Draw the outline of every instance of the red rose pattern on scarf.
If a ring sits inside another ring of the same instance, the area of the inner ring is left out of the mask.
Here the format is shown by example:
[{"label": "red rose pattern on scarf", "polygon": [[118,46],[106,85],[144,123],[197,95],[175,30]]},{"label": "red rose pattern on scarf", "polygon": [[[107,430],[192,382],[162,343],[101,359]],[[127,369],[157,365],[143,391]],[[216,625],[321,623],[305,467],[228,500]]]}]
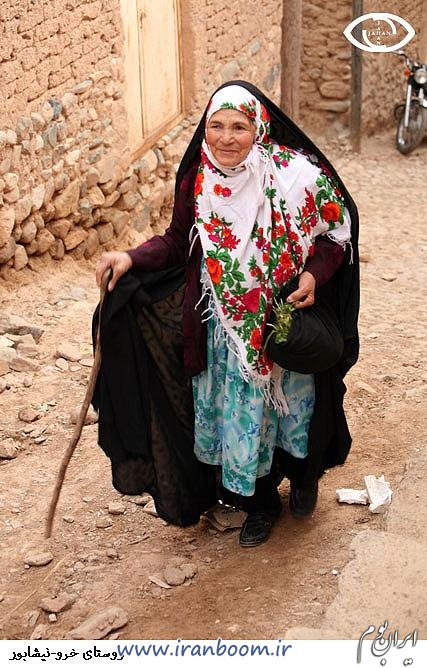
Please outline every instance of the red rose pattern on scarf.
[{"label": "red rose pattern on scarf", "polygon": [[[274,299],[285,284],[302,271],[307,255],[314,253],[313,230],[321,222],[325,231],[332,230],[344,222],[344,203],[336,181],[328,169],[320,171],[315,183],[310,187],[306,187],[304,199],[291,216],[284,199],[278,196],[271,172],[269,185],[264,188],[264,196],[271,210],[270,223],[262,227],[256,219],[250,237],[260,252],[251,256],[246,266],[241,267],[238,257],[232,256],[231,252],[238,249],[241,240],[235,233],[233,222],[218,214],[214,206],[207,216],[199,217],[199,204],[204,194],[204,170],[208,170],[217,177],[211,187],[215,196],[225,201],[233,196],[233,187],[223,184],[229,180],[232,184],[234,180],[218,170],[202,149],[202,157],[197,176],[194,194],[195,198],[196,223],[204,229],[210,244],[205,253],[206,265],[219,307],[225,320],[243,343],[246,360],[256,375],[266,377],[271,374],[273,363],[262,350],[265,326]],[[274,144],[268,135],[270,122],[267,110],[261,104],[261,114],[257,122],[256,99],[249,99],[237,105],[227,101],[218,106],[223,109],[234,109],[242,112],[257,124],[257,143],[263,147],[277,170],[285,171],[296,157],[301,158],[303,153],[287,146]],[[310,156],[304,157],[311,163]]]}]

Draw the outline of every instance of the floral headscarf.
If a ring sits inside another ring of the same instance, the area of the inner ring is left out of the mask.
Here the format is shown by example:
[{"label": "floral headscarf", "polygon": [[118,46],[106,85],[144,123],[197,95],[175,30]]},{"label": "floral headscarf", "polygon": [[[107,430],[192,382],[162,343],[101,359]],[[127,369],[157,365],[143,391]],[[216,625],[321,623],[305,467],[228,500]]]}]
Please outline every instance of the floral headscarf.
[{"label": "floral headscarf", "polygon": [[212,97],[207,110],[206,123],[219,109],[233,109],[245,114],[256,126],[255,142],[246,157],[236,168],[224,167],[216,161],[205,140],[202,145],[201,160],[195,182],[196,226],[200,236],[206,268],[202,275],[204,293],[210,298],[211,313],[215,310],[225,331],[230,349],[239,357],[242,376],[264,390],[266,396],[280,412],[286,412],[286,403],[280,393],[280,380],[271,360],[262,350],[265,326],[274,299],[284,285],[303,270],[306,259],[314,250],[314,237],[319,234],[328,234],[336,241],[343,244],[350,240],[350,226],[343,199],[334,180],[300,152],[272,141],[269,135],[269,118],[267,110],[245,87],[231,85],[221,89]]}]

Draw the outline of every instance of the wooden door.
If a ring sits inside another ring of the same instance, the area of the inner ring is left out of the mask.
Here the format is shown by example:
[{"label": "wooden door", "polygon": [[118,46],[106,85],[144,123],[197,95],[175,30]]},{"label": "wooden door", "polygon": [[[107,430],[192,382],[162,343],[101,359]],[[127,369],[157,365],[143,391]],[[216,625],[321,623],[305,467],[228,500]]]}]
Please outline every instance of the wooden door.
[{"label": "wooden door", "polygon": [[178,0],[121,0],[122,14],[124,26],[125,48],[126,93],[130,131],[130,146],[134,151],[145,142],[159,133],[166,130],[181,113],[181,84],[179,42],[179,13]]}]

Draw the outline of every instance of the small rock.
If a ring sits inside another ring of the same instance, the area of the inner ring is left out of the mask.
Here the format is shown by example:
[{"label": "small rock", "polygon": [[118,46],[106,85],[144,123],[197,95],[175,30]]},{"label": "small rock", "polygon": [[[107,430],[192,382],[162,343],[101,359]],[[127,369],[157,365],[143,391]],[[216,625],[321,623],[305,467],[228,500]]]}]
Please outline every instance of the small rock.
[{"label": "small rock", "polygon": [[111,527],[113,523],[111,519],[105,516],[101,516],[103,517],[99,517],[96,521],[96,527],[99,528],[103,529]]},{"label": "small rock", "polygon": [[111,559],[117,559],[119,556],[118,551],[113,548],[108,548],[106,551],[106,555]]},{"label": "small rock", "polygon": [[5,375],[9,373],[10,369],[8,361],[3,359],[0,359],[0,377]]},{"label": "small rock", "polygon": [[39,370],[39,365],[35,362],[29,359],[22,357],[18,356],[9,362],[9,366],[13,371],[22,372],[34,372]]},{"label": "small rock", "polygon": [[111,631],[115,630],[124,626],[128,623],[128,613],[118,606],[113,606],[103,611],[97,613],[88,618],[88,619],[69,633],[70,639],[93,640],[98,640],[103,638],[108,635]]},{"label": "small rock", "polygon": [[52,613],[56,615],[65,610],[69,609],[73,605],[76,600],[76,595],[69,594],[64,592],[55,597],[47,597],[42,599],[40,603],[41,609],[49,613]]},{"label": "small rock", "polygon": [[8,460],[16,458],[17,454],[17,449],[13,439],[9,438],[0,440],[0,459],[8,459]]},{"label": "small rock", "polygon": [[56,357],[60,358],[61,357],[68,361],[74,362],[78,362],[82,357],[80,352],[77,347],[72,344],[65,342],[57,346],[56,353]]},{"label": "small rock", "polygon": [[60,357],[55,360],[55,366],[61,370],[62,371],[67,371],[69,370],[69,366],[68,362],[64,358]]},{"label": "small rock", "polygon": [[41,417],[40,413],[39,413],[30,407],[21,408],[18,414],[18,418],[22,421],[27,423],[31,423],[37,420]]},{"label": "small rock", "polygon": [[185,563],[180,566],[181,570],[184,574],[187,579],[191,579],[197,575],[198,570],[196,565],[191,563]]},{"label": "small rock", "polygon": [[33,358],[38,356],[39,352],[39,349],[34,345],[32,344],[20,343],[17,346],[17,351],[20,356]]},{"label": "small rock", "polygon": [[37,567],[44,566],[48,564],[53,560],[53,556],[51,552],[32,552],[27,554],[24,560],[24,563],[29,566],[33,566]]},{"label": "small rock", "polygon": [[15,315],[0,315],[0,335],[5,333],[19,335],[31,334],[35,342],[38,343],[44,331],[44,330],[37,326],[30,324],[20,317]]},{"label": "small rock", "polygon": [[[96,411],[90,406],[85,417],[84,425],[89,425],[98,423],[98,415]],[[70,416],[70,420],[71,424],[77,424],[81,408],[76,408]]]},{"label": "small rock", "polygon": [[113,501],[109,503],[108,508],[108,513],[112,515],[119,515],[124,514],[125,510],[125,506],[120,502]]},{"label": "small rock", "polygon": [[185,574],[181,569],[170,565],[165,568],[164,574],[164,578],[167,584],[174,586],[178,586],[184,583],[186,578]]},{"label": "small rock", "polygon": [[162,588],[169,589],[171,588],[171,585],[170,585],[163,580],[159,575],[154,574],[149,576],[149,581],[158,586]]},{"label": "small rock", "polygon": [[[7,386],[7,382],[4,378],[0,377],[0,394],[6,390]],[[1,373],[0,375],[1,377]]]},{"label": "small rock", "polygon": [[143,507],[143,511],[153,516],[158,517],[158,514],[156,509],[154,500],[152,499]]},{"label": "small rock", "polygon": [[366,383],[362,381],[358,381],[355,383],[355,387],[358,391],[371,395],[376,395],[377,391],[372,387]]},{"label": "small rock", "polygon": [[22,381],[24,386],[25,387],[27,388],[32,386],[34,381],[32,376],[27,375],[26,377],[25,375]]},{"label": "small rock", "polygon": [[74,523],[74,517],[73,517],[69,515],[66,515],[62,518],[64,522],[69,523],[69,524]]},{"label": "small rock", "polygon": [[79,361],[79,365],[90,368],[93,366],[93,358],[84,358]]},{"label": "small rock", "polygon": [[51,613],[48,615],[48,619],[49,623],[55,623],[57,620],[57,615],[55,613]]},{"label": "small rock", "polygon": [[133,503],[136,505],[140,506],[144,506],[148,504],[149,502],[153,500],[151,496],[147,494],[144,494],[140,496],[131,497],[127,499],[128,502]]}]

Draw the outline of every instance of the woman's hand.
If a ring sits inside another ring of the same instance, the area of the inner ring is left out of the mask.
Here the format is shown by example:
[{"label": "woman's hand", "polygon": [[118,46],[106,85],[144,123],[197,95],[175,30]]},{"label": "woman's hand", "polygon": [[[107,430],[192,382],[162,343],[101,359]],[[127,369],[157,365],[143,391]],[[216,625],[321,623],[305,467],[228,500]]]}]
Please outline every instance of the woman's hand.
[{"label": "woman's hand", "polygon": [[315,299],[314,295],[316,283],[314,276],[309,271],[303,271],[299,277],[299,288],[289,295],[286,301],[293,304],[297,309],[307,307],[313,305]]},{"label": "woman's hand", "polygon": [[96,281],[98,286],[100,286],[102,277],[104,273],[108,268],[112,268],[113,274],[108,286],[108,292],[113,290],[118,279],[132,267],[132,260],[128,253],[121,251],[112,251],[101,254],[102,255],[96,269]]}]

